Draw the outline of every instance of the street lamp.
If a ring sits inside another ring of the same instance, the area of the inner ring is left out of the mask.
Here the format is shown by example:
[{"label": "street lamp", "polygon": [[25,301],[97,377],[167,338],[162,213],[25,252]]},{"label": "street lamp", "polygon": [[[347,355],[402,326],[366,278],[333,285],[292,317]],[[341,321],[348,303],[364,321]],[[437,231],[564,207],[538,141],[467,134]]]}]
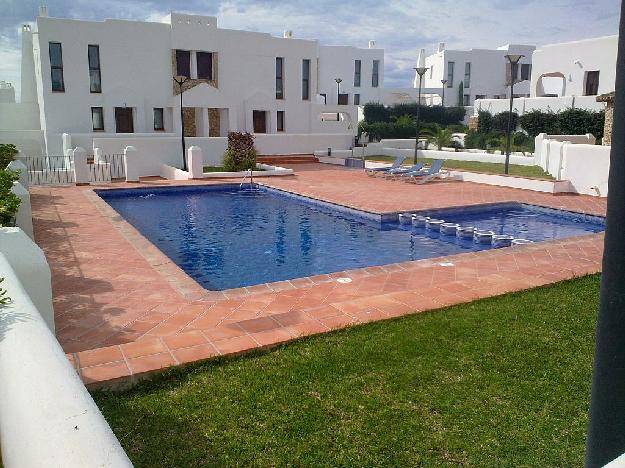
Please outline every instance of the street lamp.
[{"label": "street lamp", "polygon": [[178,75],[173,77],[173,81],[178,84],[180,91],[180,109],[181,131],[182,155],[183,170],[187,171],[186,157],[185,153],[186,151],[185,142],[185,138],[183,110],[183,86],[189,79],[189,77]]},{"label": "street lamp", "polygon": [[509,113],[507,131],[507,143],[506,147],[505,170],[505,174],[509,174],[509,163],[511,147],[512,118],[513,100],[513,92],[515,79],[518,72],[518,63],[525,55],[517,54],[509,54],[505,56],[510,65],[510,96]]},{"label": "street lamp", "polygon": [[444,107],[444,103],[445,91],[446,85],[448,81],[447,79],[443,79],[441,80],[442,86],[442,97],[441,106]]},{"label": "street lamp", "polygon": [[421,49],[418,56],[417,61],[417,65],[414,69],[419,77],[419,87],[417,105],[416,125],[415,146],[413,164],[417,165],[418,155],[418,146],[420,131],[420,117],[421,97],[421,93],[423,76],[428,69],[428,67],[425,67],[425,50]]},{"label": "street lamp", "polygon": [[[339,105],[340,89],[340,84],[342,81],[342,79],[340,78],[335,78],[335,82],[337,83],[337,105]],[[337,111],[337,121],[341,120],[340,119],[340,115]]]}]

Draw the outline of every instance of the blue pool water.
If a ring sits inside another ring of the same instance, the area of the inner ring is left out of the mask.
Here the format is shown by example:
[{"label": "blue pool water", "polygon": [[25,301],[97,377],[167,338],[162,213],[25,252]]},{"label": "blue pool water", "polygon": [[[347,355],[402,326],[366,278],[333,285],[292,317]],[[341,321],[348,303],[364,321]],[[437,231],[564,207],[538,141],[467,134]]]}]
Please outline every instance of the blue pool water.
[{"label": "blue pool water", "polygon": [[[426,230],[398,224],[396,216],[382,223],[378,216],[326,204],[264,188],[255,192],[241,191],[237,184],[215,186],[106,190],[98,192],[116,211],[193,278],[207,289],[220,290],[370,266],[449,255],[492,248]],[[602,231],[605,227],[603,218],[519,204],[476,207],[426,213],[449,222],[456,222],[535,241],[567,237]]]}]

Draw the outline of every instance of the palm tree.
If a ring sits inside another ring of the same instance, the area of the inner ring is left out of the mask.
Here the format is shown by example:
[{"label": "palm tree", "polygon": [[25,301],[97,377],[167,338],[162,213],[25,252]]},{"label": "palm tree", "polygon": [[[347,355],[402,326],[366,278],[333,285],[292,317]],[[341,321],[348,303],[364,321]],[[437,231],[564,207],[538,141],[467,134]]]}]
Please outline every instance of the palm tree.
[{"label": "palm tree", "polygon": [[420,133],[428,139],[428,141],[436,145],[438,150],[440,150],[445,146],[450,146],[452,142],[452,132],[450,129],[441,127],[437,125],[433,130],[424,130]]}]

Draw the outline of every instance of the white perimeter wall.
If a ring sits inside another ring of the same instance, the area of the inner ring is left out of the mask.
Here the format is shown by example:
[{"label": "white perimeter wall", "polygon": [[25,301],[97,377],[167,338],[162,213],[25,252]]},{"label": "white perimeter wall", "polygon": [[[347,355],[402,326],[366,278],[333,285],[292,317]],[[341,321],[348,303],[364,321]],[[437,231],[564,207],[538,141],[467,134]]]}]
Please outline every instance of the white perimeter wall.
[{"label": "white perimeter wall", "polygon": [[[513,111],[520,115],[534,110],[558,112],[572,108],[577,108],[598,111],[605,109],[605,103],[595,101],[597,96],[565,96],[563,97],[549,97],[515,98],[513,101]],[[509,111],[509,99],[481,99],[475,101],[474,110],[474,115],[478,115],[480,110],[489,112],[494,115],[495,114]]]}]

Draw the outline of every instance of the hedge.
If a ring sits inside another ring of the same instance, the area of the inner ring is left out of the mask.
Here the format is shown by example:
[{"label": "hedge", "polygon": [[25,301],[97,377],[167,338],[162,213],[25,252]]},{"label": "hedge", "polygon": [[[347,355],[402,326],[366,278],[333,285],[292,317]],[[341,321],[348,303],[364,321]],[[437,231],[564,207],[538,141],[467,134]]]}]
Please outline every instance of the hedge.
[{"label": "hedge", "polygon": [[[369,124],[380,122],[389,123],[404,115],[415,117],[419,106],[415,103],[405,104],[398,104],[387,107],[379,103],[369,103],[364,106],[364,120]],[[463,120],[466,112],[464,107],[422,106],[420,108],[420,120],[423,122],[434,123],[445,126],[455,124],[460,124]]]},{"label": "hedge", "polygon": [[526,113],[519,118],[520,127],[530,136],[534,137],[541,133],[567,135],[583,135],[587,133],[593,134],[598,140],[603,138],[605,115],[605,111],[593,111],[581,109],[575,109],[571,108],[557,113],[549,112],[545,112],[537,110]]}]

